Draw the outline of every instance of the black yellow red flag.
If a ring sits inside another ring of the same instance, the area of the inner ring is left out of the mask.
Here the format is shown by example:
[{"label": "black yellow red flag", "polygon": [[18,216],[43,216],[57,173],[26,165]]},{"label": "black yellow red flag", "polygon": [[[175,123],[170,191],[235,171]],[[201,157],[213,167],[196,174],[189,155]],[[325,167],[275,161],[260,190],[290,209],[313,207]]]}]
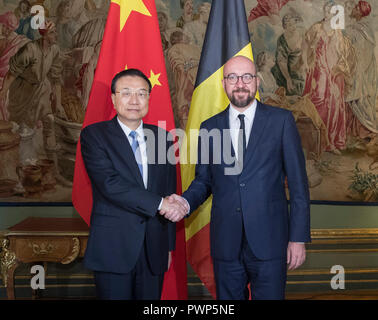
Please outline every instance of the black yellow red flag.
[{"label": "black yellow red flag", "polygon": [[[225,109],[228,105],[229,101],[223,89],[221,81],[223,77],[223,67],[227,60],[236,55],[243,55],[253,60],[252,51],[248,29],[244,0],[213,0],[202,52],[186,128],[186,135],[181,152],[181,172],[183,191],[187,189],[194,178],[195,170],[195,162],[191,159],[196,159],[198,134],[192,134],[199,129],[202,122]],[[215,286],[212,261],[210,255],[210,242],[209,238],[210,228],[211,197],[185,222],[186,236],[187,259],[199,277],[213,296],[215,297]]]}]

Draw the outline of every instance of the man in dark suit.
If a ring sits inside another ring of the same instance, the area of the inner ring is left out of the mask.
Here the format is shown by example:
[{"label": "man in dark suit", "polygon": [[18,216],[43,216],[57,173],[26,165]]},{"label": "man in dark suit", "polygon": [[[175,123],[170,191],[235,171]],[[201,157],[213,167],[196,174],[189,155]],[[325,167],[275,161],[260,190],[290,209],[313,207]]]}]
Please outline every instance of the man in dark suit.
[{"label": "man in dark suit", "polygon": [[[231,105],[225,110],[202,123],[201,128],[205,133],[214,130],[220,131],[220,140],[207,138],[200,133],[198,143],[198,159],[195,178],[181,198],[175,194],[171,197],[187,205],[187,211],[193,212],[212,194],[212,206],[210,228],[211,253],[213,261],[217,295],[217,299],[245,299],[247,284],[251,284],[252,299],[284,299],[287,267],[291,270],[301,265],[305,259],[305,242],[310,241],[310,210],[308,184],[300,138],[291,112],[286,110],[265,105],[256,100],[255,96],[260,81],[257,77],[254,63],[246,57],[237,56],[230,59],[224,66],[223,86]],[[285,180],[286,176],[290,192],[290,213],[285,192]],[[232,165],[227,157],[229,153],[236,159]],[[221,153],[221,161],[217,163],[215,159]],[[204,151],[209,154],[202,158]],[[227,150],[227,141],[231,141]],[[200,161],[207,158],[207,162]]]},{"label": "man in dark suit", "polygon": [[113,104],[118,114],[111,120],[92,124],[83,129],[80,139],[82,153],[86,168],[92,184],[93,198],[90,233],[84,260],[85,266],[94,271],[97,294],[100,299],[160,299],[164,274],[169,264],[170,253],[175,247],[175,224],[164,218],[162,214],[176,215],[183,210],[180,204],[167,201],[166,196],[176,191],[176,169],[174,161],[157,162],[158,151],[166,154],[172,142],[164,146],[158,143],[158,136],[170,141],[167,132],[155,126],[143,123],[142,118],[147,114],[151,84],[148,78],[138,69],[129,69],[120,72],[113,79],[111,87]]}]

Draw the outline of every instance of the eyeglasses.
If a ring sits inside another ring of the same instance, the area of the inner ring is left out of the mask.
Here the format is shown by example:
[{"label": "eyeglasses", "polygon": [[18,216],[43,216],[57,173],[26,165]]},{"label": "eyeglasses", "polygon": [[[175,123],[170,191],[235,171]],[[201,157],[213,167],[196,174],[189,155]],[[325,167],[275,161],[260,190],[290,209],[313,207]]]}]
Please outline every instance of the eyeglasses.
[{"label": "eyeglasses", "polygon": [[240,76],[239,76],[234,73],[232,73],[227,76],[223,78],[228,80],[227,81],[231,84],[235,84],[238,82],[239,78],[241,78],[243,83],[245,84],[249,84],[252,80],[252,79],[257,77],[257,75],[253,75],[249,73],[246,73]]},{"label": "eyeglasses", "polygon": [[141,100],[145,100],[149,97],[149,93],[147,90],[143,89],[135,90],[128,89],[124,89],[120,91],[116,91],[115,93],[119,93],[123,99],[129,99],[133,96],[131,95],[136,95],[137,98]]}]

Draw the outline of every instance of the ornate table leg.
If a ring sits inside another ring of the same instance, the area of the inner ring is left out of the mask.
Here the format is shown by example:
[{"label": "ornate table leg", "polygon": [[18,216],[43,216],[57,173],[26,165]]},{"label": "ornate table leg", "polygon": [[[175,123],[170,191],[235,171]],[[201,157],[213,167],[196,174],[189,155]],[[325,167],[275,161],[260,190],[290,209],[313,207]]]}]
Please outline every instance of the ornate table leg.
[{"label": "ornate table leg", "polygon": [[75,260],[79,255],[80,251],[80,242],[79,238],[75,237],[73,238],[72,239],[72,249],[70,255],[64,258],[61,262],[63,264],[68,264]]},{"label": "ornate table leg", "polygon": [[1,273],[3,280],[4,285],[7,289],[7,293],[8,299],[15,299],[14,290],[14,272],[18,265],[15,253],[9,250],[9,241],[7,238],[3,238],[0,242],[1,253],[0,254],[0,267]]}]

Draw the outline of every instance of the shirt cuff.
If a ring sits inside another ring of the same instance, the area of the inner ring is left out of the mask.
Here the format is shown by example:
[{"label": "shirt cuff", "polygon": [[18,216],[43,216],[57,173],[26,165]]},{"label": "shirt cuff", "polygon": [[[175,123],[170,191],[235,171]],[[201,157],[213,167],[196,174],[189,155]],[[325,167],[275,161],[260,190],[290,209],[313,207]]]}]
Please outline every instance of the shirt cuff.
[{"label": "shirt cuff", "polygon": [[187,204],[188,210],[186,214],[187,215],[189,215],[190,211],[190,205],[188,201],[187,202],[187,198],[186,200],[185,198],[181,196],[181,198],[185,200],[186,204]]},{"label": "shirt cuff", "polygon": [[158,211],[160,211],[163,203],[164,198],[162,198],[158,208]]}]

